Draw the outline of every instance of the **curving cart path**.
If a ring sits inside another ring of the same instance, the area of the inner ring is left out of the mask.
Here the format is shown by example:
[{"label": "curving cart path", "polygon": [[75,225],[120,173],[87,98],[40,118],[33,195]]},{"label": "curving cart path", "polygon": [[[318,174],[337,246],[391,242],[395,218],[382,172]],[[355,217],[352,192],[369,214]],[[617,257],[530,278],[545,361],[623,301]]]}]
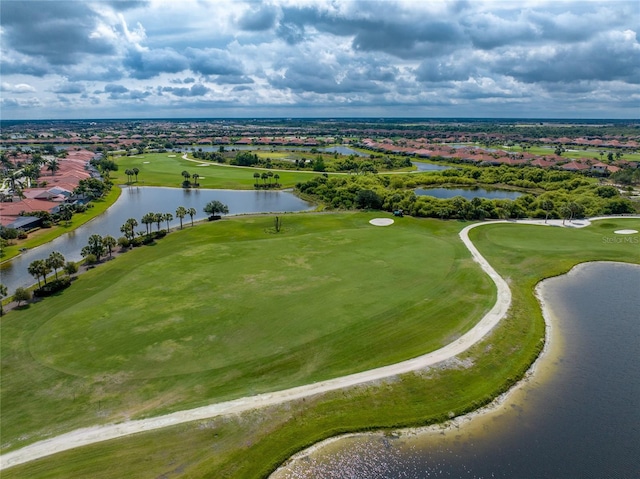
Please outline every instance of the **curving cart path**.
[{"label": "curving cart path", "polygon": [[[279,391],[251,396],[151,418],[90,427],[78,429],[55,437],[37,442],[0,456],[0,470],[64,451],[141,432],[154,430],[187,422],[234,414],[256,409],[385,378],[425,368],[453,357],[467,350],[488,334],[506,314],[511,304],[511,292],[505,280],[496,272],[479,252],[468,236],[469,231],[476,227],[488,224],[507,223],[507,221],[490,221],[469,225],[459,232],[459,236],[471,253],[473,258],[490,277],[497,287],[497,299],[495,304],[473,328],[453,342],[439,349],[418,357],[398,363],[320,382]],[[563,225],[558,220],[550,221],[548,225],[571,227],[583,227],[591,224],[587,219]],[[524,220],[516,223],[545,225],[542,220]]]}]

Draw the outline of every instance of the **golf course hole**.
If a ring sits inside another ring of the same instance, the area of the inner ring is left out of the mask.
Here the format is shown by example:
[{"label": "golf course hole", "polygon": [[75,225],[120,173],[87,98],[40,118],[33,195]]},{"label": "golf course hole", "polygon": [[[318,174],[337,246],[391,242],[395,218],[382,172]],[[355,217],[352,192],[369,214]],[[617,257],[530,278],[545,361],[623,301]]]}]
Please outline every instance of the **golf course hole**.
[{"label": "golf course hole", "polygon": [[369,223],[375,226],[388,226],[394,223],[394,220],[389,218],[375,218],[371,220],[370,219]]},{"label": "golf course hole", "polygon": [[624,235],[635,234],[639,232],[637,230],[629,229],[625,229],[623,230],[618,230],[614,231],[615,234]]}]

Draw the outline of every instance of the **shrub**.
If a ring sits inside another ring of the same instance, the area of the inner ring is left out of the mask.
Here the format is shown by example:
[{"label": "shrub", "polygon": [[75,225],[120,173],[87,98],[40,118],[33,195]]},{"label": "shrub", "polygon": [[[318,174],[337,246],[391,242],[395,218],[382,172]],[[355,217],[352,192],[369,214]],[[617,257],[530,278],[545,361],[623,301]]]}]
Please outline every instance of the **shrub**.
[{"label": "shrub", "polygon": [[30,300],[31,298],[31,293],[26,289],[22,287],[18,287],[15,291],[13,298],[18,304],[18,306],[19,306],[21,302],[26,301],[25,302]]},{"label": "shrub", "polygon": [[51,281],[39,288],[33,291],[34,296],[39,297],[45,297],[50,296],[68,287],[71,283],[70,278],[60,278],[55,280]]},{"label": "shrub", "polygon": [[123,249],[124,249],[128,248],[131,244],[131,243],[128,238],[122,236],[118,238],[117,242],[119,246]]},{"label": "shrub", "polygon": [[78,272],[78,267],[76,263],[70,261],[65,264],[64,269],[64,270],[68,275],[72,275]]},{"label": "shrub", "polygon": [[96,264],[98,260],[95,254],[89,254],[85,256],[85,260],[86,264],[91,265]]},{"label": "shrub", "polygon": [[19,232],[18,230],[14,228],[0,227],[0,236],[4,239],[9,240],[18,238]]}]

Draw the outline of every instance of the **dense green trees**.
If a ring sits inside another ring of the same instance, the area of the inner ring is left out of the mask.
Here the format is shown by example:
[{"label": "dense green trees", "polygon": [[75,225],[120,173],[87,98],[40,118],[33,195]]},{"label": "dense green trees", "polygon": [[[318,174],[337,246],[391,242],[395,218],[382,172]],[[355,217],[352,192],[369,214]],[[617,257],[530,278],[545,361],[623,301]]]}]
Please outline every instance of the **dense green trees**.
[{"label": "dense green trees", "polygon": [[[340,209],[361,208],[376,208],[376,197],[380,198],[382,204],[377,208],[389,211],[401,209],[408,214],[416,216],[473,220],[487,218],[571,218],[604,214],[621,214],[632,213],[636,210],[630,200],[621,196],[615,187],[599,185],[595,178],[588,178],[576,173],[557,170],[545,170],[537,168],[517,168],[502,166],[493,168],[466,167],[430,173],[422,173],[407,175],[366,175],[330,177],[318,176],[296,186],[300,193],[313,197],[331,207]],[[478,185],[527,189],[528,193],[515,200],[491,200],[479,198],[469,201],[461,197],[449,199],[440,199],[427,196],[417,196],[413,190],[418,187],[447,186],[465,186],[470,187]],[[564,206],[570,203],[576,203],[569,211]]]}]

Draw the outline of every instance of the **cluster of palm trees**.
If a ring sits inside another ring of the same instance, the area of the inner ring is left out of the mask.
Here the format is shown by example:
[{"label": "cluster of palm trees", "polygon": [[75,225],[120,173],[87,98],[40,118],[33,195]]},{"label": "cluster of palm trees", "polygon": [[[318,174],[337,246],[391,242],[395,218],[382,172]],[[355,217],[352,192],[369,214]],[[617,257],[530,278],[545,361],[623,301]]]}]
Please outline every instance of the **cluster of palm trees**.
[{"label": "cluster of palm trees", "polygon": [[132,180],[132,177],[135,176],[135,181],[137,184],[138,178],[138,173],[141,171],[136,167],[133,168],[124,170],[126,175],[127,175],[127,184],[131,184]]},{"label": "cluster of palm trees", "polygon": [[141,223],[145,225],[146,229],[146,234],[149,235],[151,234],[151,225],[156,222],[157,226],[157,230],[160,231],[161,224],[166,221],[167,225],[167,232],[170,228],[170,221],[172,221],[174,217],[171,213],[155,213],[151,212],[144,215],[141,220]]},{"label": "cluster of palm trees", "polygon": [[[279,181],[280,177],[277,173],[275,174],[271,171],[261,173],[257,172],[253,173],[254,181],[254,188],[276,188],[280,187]],[[272,183],[272,179],[274,179],[276,183]],[[262,184],[258,181],[261,179],[262,180]],[[268,184],[266,183],[268,179]]]},{"label": "cluster of palm trees", "polygon": [[[95,257],[95,262],[99,261],[106,251],[111,258],[113,249],[118,244],[115,238],[109,235],[101,236],[97,234],[93,234],[88,238],[88,242],[86,246],[82,248],[81,253],[82,257],[88,258],[91,256]],[[94,262],[93,260],[89,262]]]},{"label": "cluster of palm trees", "polygon": [[190,216],[192,227],[193,225],[193,219],[197,212],[197,210],[196,209],[192,207],[188,208],[182,207],[184,206],[179,206],[176,210],[176,216],[180,221],[180,229],[184,228],[183,227],[183,219],[188,215]]},{"label": "cluster of palm trees", "polygon": [[[182,188],[198,187],[199,185],[198,179],[200,178],[200,175],[196,173],[192,174],[191,174],[187,171],[185,170],[181,172],[181,175],[184,179],[182,183]],[[191,182],[191,179],[193,179],[193,182]]]},{"label": "cluster of palm trees", "polygon": [[77,267],[75,263],[66,261],[64,257],[60,252],[54,251],[46,259],[38,259],[31,262],[27,269],[28,273],[37,279],[39,289],[41,286],[41,278],[43,279],[45,286],[47,283],[47,277],[53,272],[57,281],[58,277],[58,270],[63,269],[69,276],[77,271]]}]

